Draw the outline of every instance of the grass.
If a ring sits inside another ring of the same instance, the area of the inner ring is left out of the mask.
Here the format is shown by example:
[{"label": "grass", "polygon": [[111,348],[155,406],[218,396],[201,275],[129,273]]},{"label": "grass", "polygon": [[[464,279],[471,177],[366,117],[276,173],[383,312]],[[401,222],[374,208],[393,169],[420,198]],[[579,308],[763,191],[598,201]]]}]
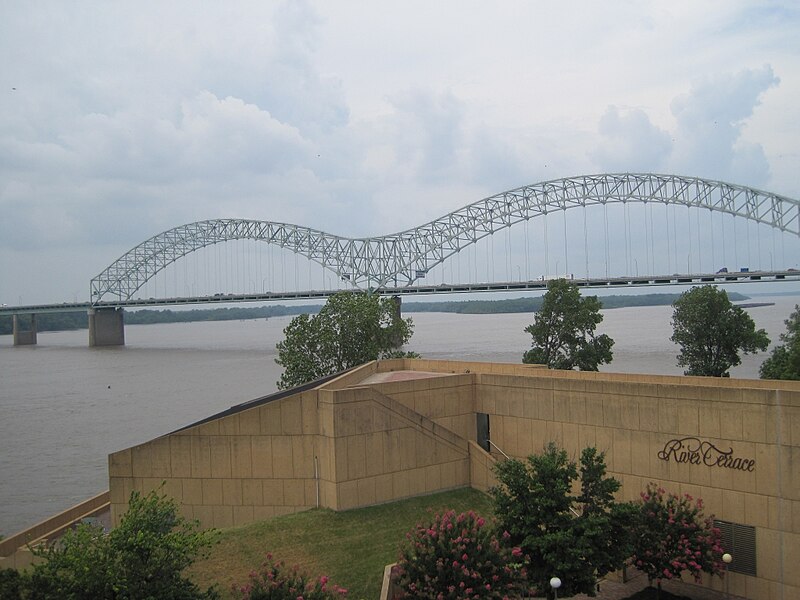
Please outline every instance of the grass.
[{"label": "grass", "polygon": [[407,532],[419,522],[431,518],[433,513],[451,509],[459,513],[472,510],[485,517],[492,514],[491,501],[487,495],[470,488],[415,498],[389,504],[341,512],[324,509],[316,509],[235,528],[219,531],[218,541],[207,558],[197,561],[188,571],[189,576],[203,588],[216,584],[224,599],[231,597],[231,584],[246,584],[250,572],[257,569],[263,562],[267,552],[271,552],[275,559],[284,561],[288,566],[299,565],[300,570],[312,577],[328,575],[333,582],[349,590],[347,598],[372,600],[379,597],[384,567],[397,560],[399,547]]}]

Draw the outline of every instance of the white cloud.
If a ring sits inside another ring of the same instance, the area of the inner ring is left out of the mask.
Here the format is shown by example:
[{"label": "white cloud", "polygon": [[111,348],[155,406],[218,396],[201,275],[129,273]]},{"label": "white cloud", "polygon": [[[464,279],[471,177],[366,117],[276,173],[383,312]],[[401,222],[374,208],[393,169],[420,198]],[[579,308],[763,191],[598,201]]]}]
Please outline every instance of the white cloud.
[{"label": "white cloud", "polygon": [[603,171],[618,172],[661,172],[672,147],[669,133],[654,125],[642,109],[630,109],[622,111],[615,106],[610,106],[600,119],[598,130],[601,137],[599,147],[591,154]]},{"label": "white cloud", "polygon": [[670,105],[677,122],[674,135],[675,141],[670,167],[674,172],[759,186],[765,184],[769,178],[768,163],[761,144],[740,142],[743,125],[759,104],[762,95],[780,82],[770,66],[766,65],[760,69],[744,70],[734,74],[723,74],[706,78],[696,83],[688,94],[676,97]]},{"label": "white cloud", "polygon": [[[297,223],[346,235],[366,236],[411,227],[496,192],[537,181],[605,170],[673,170],[800,194],[800,177],[791,154],[798,141],[800,75],[798,11],[786,2],[775,10],[755,11],[746,0],[721,1],[699,7],[692,1],[627,3],[616,7],[576,1],[547,5],[514,0],[497,6],[479,2],[328,3],[239,0],[218,5],[189,2],[83,3],[44,2],[0,4],[0,52],[6,58],[0,92],[0,281],[24,280],[24,273],[49,252],[74,257],[104,254],[108,263],[141,240],[179,224],[216,217],[257,218]],[[63,288],[85,289],[84,270],[61,265],[58,277],[77,281],[53,287],[47,274],[36,283],[41,301],[56,300]]]}]

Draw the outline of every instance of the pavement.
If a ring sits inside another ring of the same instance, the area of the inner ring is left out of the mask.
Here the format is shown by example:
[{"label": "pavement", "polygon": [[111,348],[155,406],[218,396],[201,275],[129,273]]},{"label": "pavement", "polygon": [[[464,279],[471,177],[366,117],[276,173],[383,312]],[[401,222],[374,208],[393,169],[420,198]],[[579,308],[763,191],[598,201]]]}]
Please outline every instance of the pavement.
[{"label": "pavement", "polygon": [[[594,598],[596,600],[623,600],[648,586],[647,576],[636,570],[625,583],[609,580],[605,580],[600,583],[600,590]],[[693,585],[680,581],[667,581],[662,583],[662,590],[678,596],[684,596],[693,600],[745,600],[738,596],[726,595],[721,592]],[[575,600],[589,600],[590,596],[581,594],[571,597]]]}]

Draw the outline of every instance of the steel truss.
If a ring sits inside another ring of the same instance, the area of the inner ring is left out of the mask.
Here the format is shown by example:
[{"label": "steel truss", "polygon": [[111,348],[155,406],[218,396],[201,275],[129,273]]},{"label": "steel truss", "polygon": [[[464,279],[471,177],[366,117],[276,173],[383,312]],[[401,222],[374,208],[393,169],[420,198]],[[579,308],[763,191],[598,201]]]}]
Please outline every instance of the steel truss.
[{"label": "steel truss", "polygon": [[503,192],[478,201],[421,226],[386,236],[357,239],[342,237],[302,226],[274,222],[233,219],[208,220],[183,225],[156,235],[130,250],[90,281],[91,302],[127,300],[153,276],[170,264],[200,248],[231,240],[252,239],[286,248],[315,262],[361,289],[372,290],[388,286],[410,285],[429,270],[468,246],[504,228],[556,211],[588,206],[630,202],[668,204],[707,209],[742,217],[800,237],[800,201],[748,187],[698,178],[673,175],[625,173],[580,176],[538,183]]}]

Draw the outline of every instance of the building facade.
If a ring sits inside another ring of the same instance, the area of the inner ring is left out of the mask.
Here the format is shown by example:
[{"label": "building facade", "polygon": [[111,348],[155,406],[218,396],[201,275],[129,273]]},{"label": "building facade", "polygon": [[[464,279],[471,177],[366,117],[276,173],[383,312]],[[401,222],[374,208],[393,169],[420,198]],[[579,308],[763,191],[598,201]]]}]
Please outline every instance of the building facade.
[{"label": "building facade", "polygon": [[[800,415],[800,383],[772,381],[554,371],[539,366],[403,359],[370,363],[337,376],[298,389],[251,401],[172,433],[108,456],[112,518],[118,523],[131,491],[147,492],[160,487],[179,502],[183,513],[206,527],[229,527],[319,506],[341,511],[464,486],[485,490],[494,483],[491,465],[507,456],[523,458],[554,441],[575,457],[588,445],[605,452],[609,473],[622,482],[619,499],[635,500],[650,481],[669,491],[703,498],[707,514],[715,514],[732,555],[729,592],[757,600],[800,600]],[[722,589],[718,577],[703,584]]]}]

